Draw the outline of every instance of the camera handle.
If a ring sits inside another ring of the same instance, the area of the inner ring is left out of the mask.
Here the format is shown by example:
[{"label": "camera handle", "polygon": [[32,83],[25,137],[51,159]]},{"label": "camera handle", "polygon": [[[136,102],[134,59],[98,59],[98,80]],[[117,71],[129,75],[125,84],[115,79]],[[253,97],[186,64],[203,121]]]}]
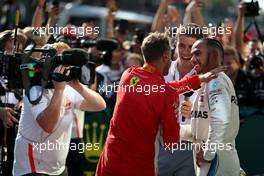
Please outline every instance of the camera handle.
[{"label": "camera handle", "polygon": [[256,29],[258,36],[258,38],[262,41],[260,42],[264,42],[264,37],[261,33],[259,29],[258,25],[254,17],[253,17],[251,22],[250,23],[246,28],[244,31],[244,34],[250,29],[253,24]]}]

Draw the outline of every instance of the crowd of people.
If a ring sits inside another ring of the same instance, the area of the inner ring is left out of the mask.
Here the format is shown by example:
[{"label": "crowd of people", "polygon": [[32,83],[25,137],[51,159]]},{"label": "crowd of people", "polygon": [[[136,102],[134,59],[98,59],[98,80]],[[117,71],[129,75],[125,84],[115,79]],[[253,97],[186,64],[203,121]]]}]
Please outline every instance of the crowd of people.
[{"label": "crowd of people", "polygon": [[[264,114],[264,49],[261,36],[244,34],[246,6],[242,1],[238,7],[237,21],[227,19],[217,24],[206,25],[201,9],[202,5],[201,0],[191,0],[184,11],[183,18],[171,0],[161,0],[150,29],[133,29],[134,33],[128,31],[128,21],[115,22],[115,16],[118,9],[116,0],[107,0],[107,39],[100,39],[100,33],[89,33],[81,37],[68,31],[78,27],[68,23],[60,33],[49,34],[47,29],[43,34],[42,28],[56,27],[56,20],[60,13],[58,5],[52,7],[46,20],[44,13],[45,0],[39,0],[34,13],[31,25],[22,29],[17,24],[16,29],[7,29],[0,32],[1,93],[0,122],[1,154],[1,175],[83,175],[82,164],[83,157],[81,153],[70,148],[71,144],[77,146],[82,142],[85,115],[85,111],[98,112],[107,110],[112,115],[105,146],[97,165],[96,176],[157,175],[161,176],[196,175],[203,176],[210,175],[229,176],[245,174],[240,164],[235,140],[240,127],[250,115]],[[82,82],[79,76],[69,80],[63,79],[72,75],[74,65],[58,64],[53,68],[44,61],[44,68],[34,68],[34,76],[30,76],[30,69],[25,73],[21,72],[24,89],[15,89],[9,85],[10,79],[11,65],[5,66],[8,60],[20,58],[25,65],[21,52],[27,54],[36,64],[49,59],[47,52],[55,51],[54,59],[66,57],[70,60],[83,60],[93,62],[94,70],[90,68],[89,83]],[[83,29],[94,29],[94,21],[88,21],[82,24]],[[66,147],[51,150],[40,148],[51,145],[65,145]],[[52,71],[51,88],[47,84],[48,76]],[[149,85],[151,88],[148,93],[144,92]],[[39,48],[28,53],[29,48]],[[179,149],[180,146],[189,146],[183,150]]]}]

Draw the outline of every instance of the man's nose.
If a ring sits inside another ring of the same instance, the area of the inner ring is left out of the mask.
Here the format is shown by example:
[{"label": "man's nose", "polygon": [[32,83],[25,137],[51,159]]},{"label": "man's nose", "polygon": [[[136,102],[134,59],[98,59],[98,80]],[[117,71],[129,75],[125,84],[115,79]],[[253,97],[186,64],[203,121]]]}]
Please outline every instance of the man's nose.
[{"label": "man's nose", "polygon": [[197,64],[197,61],[193,55],[190,61],[193,66]]}]

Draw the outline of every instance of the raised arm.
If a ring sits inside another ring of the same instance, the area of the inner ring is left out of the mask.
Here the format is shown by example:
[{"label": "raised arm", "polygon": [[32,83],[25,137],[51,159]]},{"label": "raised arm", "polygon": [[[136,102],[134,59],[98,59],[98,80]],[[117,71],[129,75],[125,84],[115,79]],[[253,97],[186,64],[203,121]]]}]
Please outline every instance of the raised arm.
[{"label": "raised arm", "polygon": [[203,26],[204,25],[204,21],[201,11],[201,7],[202,5],[201,0],[192,0],[188,5],[186,8],[184,16],[183,21],[184,24],[193,23],[195,23],[199,25],[199,26]]},{"label": "raised arm", "polygon": [[154,32],[160,32],[162,31],[163,21],[163,17],[165,14],[168,6],[170,2],[169,0],[162,0],[154,17],[153,22],[151,27],[151,31]]},{"label": "raised arm", "polygon": [[197,0],[196,3],[196,7],[194,11],[193,12],[193,16],[192,14],[193,18],[193,23],[195,23],[202,27],[203,25],[204,27],[204,18],[202,14],[201,7],[202,7],[202,3],[201,0]]},{"label": "raised arm", "polygon": [[244,54],[245,49],[244,51],[245,46],[244,39],[244,20],[245,16],[244,18],[245,10],[245,4],[244,6],[241,2],[239,5],[239,10],[237,20],[236,20],[234,32],[235,32],[235,44],[236,48],[241,55],[244,56],[245,52]]},{"label": "raised arm", "polygon": [[54,8],[53,6],[50,12],[49,11],[49,16],[46,26],[47,28],[51,26],[54,26],[55,20],[56,18],[59,14],[59,7],[54,6]]},{"label": "raised arm", "polygon": [[225,66],[220,66],[216,68],[212,70],[211,70],[208,72],[203,74],[190,76],[185,77],[179,81],[169,81],[168,84],[177,91],[178,94],[181,94],[190,91],[199,87],[201,83],[207,83],[211,81],[213,79],[217,78],[218,74],[219,73],[226,70],[228,68]]},{"label": "raised arm", "polygon": [[76,80],[68,82],[70,83],[68,84],[73,88],[84,98],[81,103],[80,105],[80,109],[84,111],[101,111],[105,109],[106,108],[106,104],[103,98],[96,92],[88,88],[82,84],[77,80]]},{"label": "raised arm", "polygon": [[169,23],[173,25],[173,27],[177,27],[180,26],[181,20],[181,16],[179,12],[175,6],[169,5],[168,8],[168,12],[167,12],[169,19]]},{"label": "raised arm", "polygon": [[117,10],[117,8],[115,0],[111,0],[107,1],[108,14],[107,17],[107,37],[110,38],[114,38],[114,25],[115,13]]},{"label": "raised arm", "polygon": [[43,14],[43,10],[45,2],[45,0],[39,0],[38,4],[35,10],[32,21],[32,27],[36,27],[34,28],[40,27],[42,26]]},{"label": "raised arm", "polygon": [[[53,84],[54,86],[54,90],[50,103],[47,97],[43,96],[40,102],[36,105],[32,106],[33,116],[35,116],[36,120],[39,125],[44,131],[48,133],[52,133],[59,119],[60,115],[61,108],[63,103],[64,91],[66,83],[64,82],[55,82],[54,80]],[[60,66],[54,70],[54,72],[63,73],[64,71],[64,67]],[[48,105],[48,106],[45,105],[49,104]]]}]

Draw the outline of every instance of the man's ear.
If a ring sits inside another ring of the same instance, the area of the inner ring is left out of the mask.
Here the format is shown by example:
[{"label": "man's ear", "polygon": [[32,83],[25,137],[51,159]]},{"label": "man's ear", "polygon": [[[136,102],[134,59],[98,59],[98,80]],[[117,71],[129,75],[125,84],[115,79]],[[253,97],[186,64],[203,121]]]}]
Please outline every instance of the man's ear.
[{"label": "man's ear", "polygon": [[162,63],[166,62],[167,57],[165,53],[164,53],[161,58]]},{"label": "man's ear", "polygon": [[209,70],[216,68],[220,65],[220,53],[216,50],[218,49],[211,48],[211,52],[210,50],[209,55],[208,66]]}]

